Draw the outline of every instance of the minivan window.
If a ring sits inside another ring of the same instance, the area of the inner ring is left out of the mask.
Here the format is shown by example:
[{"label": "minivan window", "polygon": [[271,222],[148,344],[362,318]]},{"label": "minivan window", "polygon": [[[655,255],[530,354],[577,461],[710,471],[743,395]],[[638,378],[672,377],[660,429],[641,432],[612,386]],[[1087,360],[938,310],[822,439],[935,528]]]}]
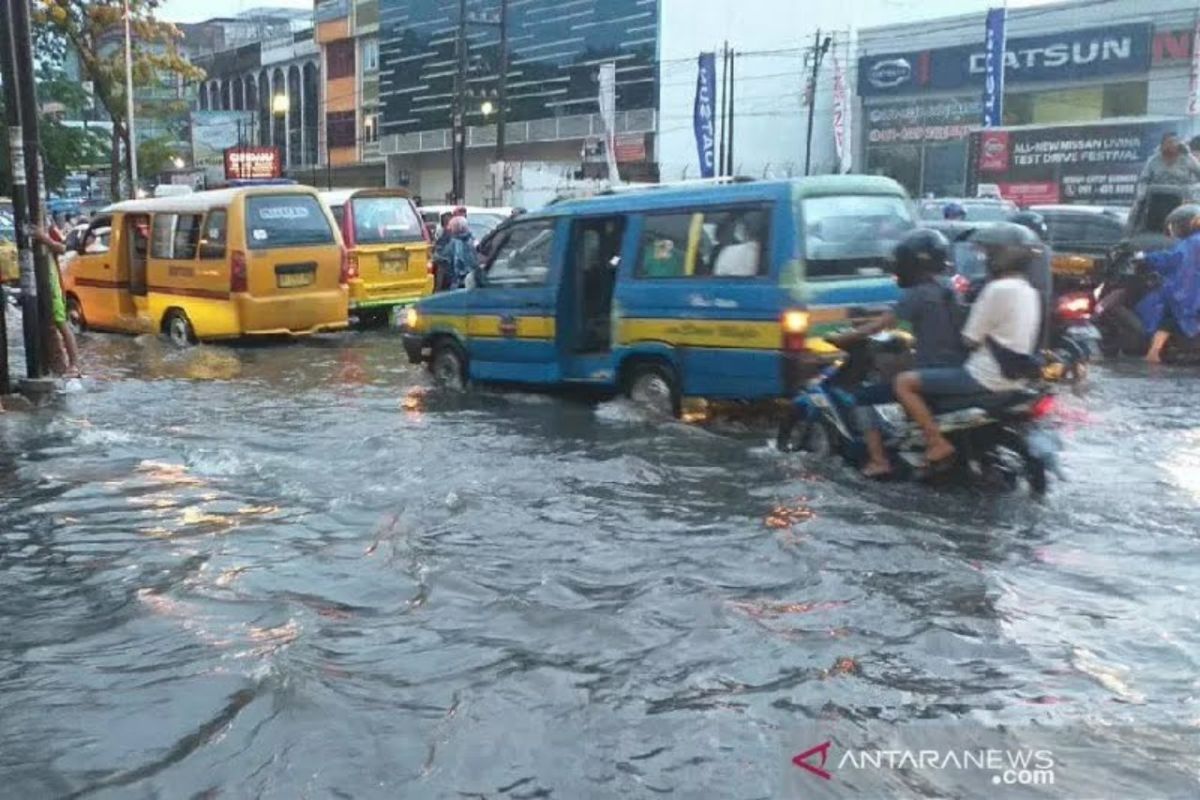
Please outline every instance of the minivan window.
[{"label": "minivan window", "polygon": [[803,199],[798,226],[803,233],[807,278],[819,278],[882,275],[900,238],[915,226],[911,211],[906,199],[893,195],[833,195]]},{"label": "minivan window", "polygon": [[180,215],[177,221],[173,244],[172,259],[195,259],[201,230],[202,216],[196,213],[195,215]]},{"label": "minivan window", "polygon": [[224,209],[209,211],[208,217],[204,225],[200,246],[200,258],[205,259],[221,259],[225,258],[227,213]]},{"label": "minivan window", "polygon": [[354,239],[356,244],[391,244],[424,241],[422,223],[408,200],[402,197],[375,196],[353,198],[352,205],[354,228]]},{"label": "minivan window", "polygon": [[247,246],[253,250],[335,243],[333,229],[317,198],[310,195],[295,194],[255,196],[247,198],[246,228]]},{"label": "minivan window", "polygon": [[768,208],[756,207],[728,207],[685,213],[648,215],[644,223],[636,275],[645,278],[729,277],[753,277],[764,273],[768,262],[764,255],[768,239]]},{"label": "minivan window", "polygon": [[168,259],[172,257],[172,248],[177,214],[156,214],[153,219],[151,246],[151,257],[159,259]]},{"label": "minivan window", "polygon": [[547,281],[550,268],[555,219],[545,219],[513,224],[498,244],[488,267],[486,285],[519,286],[533,286],[544,285]]}]

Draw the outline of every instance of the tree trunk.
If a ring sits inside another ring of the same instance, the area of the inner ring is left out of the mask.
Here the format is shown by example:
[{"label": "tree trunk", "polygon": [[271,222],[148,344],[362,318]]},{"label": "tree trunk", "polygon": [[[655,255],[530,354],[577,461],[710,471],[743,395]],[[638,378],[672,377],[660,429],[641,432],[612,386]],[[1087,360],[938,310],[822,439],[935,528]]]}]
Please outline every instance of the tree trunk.
[{"label": "tree trunk", "polygon": [[110,195],[113,202],[121,200],[120,182],[121,168],[121,138],[118,125],[114,121],[112,132],[110,167]]},{"label": "tree trunk", "polygon": [[133,171],[133,145],[129,132],[128,126],[123,126],[122,135],[125,145],[125,171],[130,193],[130,199],[137,199],[137,186],[135,185]]}]

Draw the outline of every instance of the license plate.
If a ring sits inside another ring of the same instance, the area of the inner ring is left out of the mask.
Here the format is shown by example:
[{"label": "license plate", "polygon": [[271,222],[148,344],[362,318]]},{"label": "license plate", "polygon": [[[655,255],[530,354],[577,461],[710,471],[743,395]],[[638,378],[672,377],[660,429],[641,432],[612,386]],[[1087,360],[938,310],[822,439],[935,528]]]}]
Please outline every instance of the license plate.
[{"label": "license plate", "polygon": [[277,286],[280,288],[293,288],[309,286],[313,283],[315,271],[304,271],[302,272],[285,272],[277,273]]},{"label": "license plate", "polygon": [[408,267],[408,258],[407,253],[400,253],[387,255],[381,258],[381,272],[385,274],[400,274],[406,272]]}]

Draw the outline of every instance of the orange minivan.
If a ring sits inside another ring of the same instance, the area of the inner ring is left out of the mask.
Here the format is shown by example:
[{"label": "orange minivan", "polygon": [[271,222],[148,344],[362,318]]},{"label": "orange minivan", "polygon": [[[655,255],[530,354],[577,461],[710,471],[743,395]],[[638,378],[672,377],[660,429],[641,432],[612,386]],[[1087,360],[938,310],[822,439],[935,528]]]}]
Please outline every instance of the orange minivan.
[{"label": "orange minivan", "polygon": [[396,188],[368,189],[336,190],[322,193],[322,198],[329,207],[339,225],[344,243],[349,253],[349,311],[363,324],[385,324],[397,308],[406,306],[433,292],[434,284],[429,234],[407,191]]}]

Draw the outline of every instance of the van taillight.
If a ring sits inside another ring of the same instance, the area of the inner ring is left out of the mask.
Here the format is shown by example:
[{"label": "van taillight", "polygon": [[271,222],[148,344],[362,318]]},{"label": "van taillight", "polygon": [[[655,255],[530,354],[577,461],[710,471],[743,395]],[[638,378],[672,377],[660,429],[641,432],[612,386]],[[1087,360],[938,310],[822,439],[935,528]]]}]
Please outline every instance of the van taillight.
[{"label": "van taillight", "polygon": [[788,310],[782,315],[781,322],[783,333],[783,350],[793,352],[803,351],[806,346],[806,337],[809,321],[809,316],[807,312],[800,310]]},{"label": "van taillight", "polygon": [[233,250],[231,258],[230,289],[231,293],[248,292],[248,285],[246,256],[243,251]]},{"label": "van taillight", "polygon": [[344,285],[349,283],[349,281],[359,277],[358,263],[357,254],[351,252],[347,249],[343,248],[342,252],[340,276],[340,283]]}]

